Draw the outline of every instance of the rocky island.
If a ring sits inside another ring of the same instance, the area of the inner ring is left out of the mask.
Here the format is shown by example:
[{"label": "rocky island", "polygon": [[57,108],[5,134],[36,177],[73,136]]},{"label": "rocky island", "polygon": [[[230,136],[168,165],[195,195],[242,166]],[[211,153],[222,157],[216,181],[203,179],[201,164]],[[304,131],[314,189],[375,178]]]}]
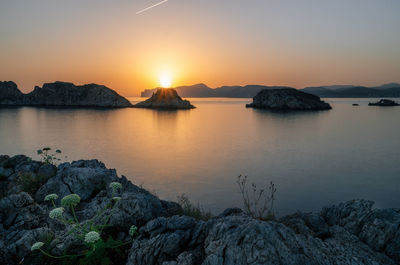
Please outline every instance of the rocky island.
[{"label": "rocky island", "polygon": [[36,86],[33,91],[27,94],[24,94],[19,90],[14,82],[9,81],[7,82],[0,82],[0,106],[31,106],[54,107],[98,107],[111,108],[130,107],[133,105],[126,99],[113,90],[105,86],[94,84],[90,84],[79,86],[74,85],[73,83],[63,82],[46,83],[41,87]]},{"label": "rocky island", "polygon": [[152,95],[150,98],[142,102],[137,103],[134,107],[139,108],[165,109],[173,110],[176,109],[190,109],[195,108],[188,100],[184,100],[180,97],[175,89],[169,88],[159,88]]},{"label": "rocky island", "polygon": [[327,102],[321,101],[319,97],[311,94],[305,93],[295,89],[291,88],[285,88],[283,89],[266,89],[261,91],[253,98],[253,102],[245,106],[247,107],[272,110],[283,111],[288,111],[311,110],[327,110],[332,108]]},{"label": "rocky island", "polygon": [[373,103],[370,102],[368,105],[371,106],[399,106],[400,104],[399,104],[392,100],[385,99],[381,99],[380,101]]},{"label": "rocky island", "polygon": [[[23,155],[12,156],[2,155],[0,159],[0,264],[89,264],[80,260],[96,249],[87,250],[87,245],[96,242],[109,242],[110,246],[115,243],[110,238],[126,242],[116,251],[113,247],[92,257],[91,264],[166,265],[212,265],[269,264],[274,265],[317,264],[321,265],[380,264],[400,264],[400,209],[373,209],[373,201],[355,200],[324,208],[316,213],[296,213],[271,222],[254,219],[238,208],[227,209],[222,213],[206,221],[185,216],[179,204],[162,200],[127,180],[124,176],[118,177],[115,170],[106,168],[104,164],[96,160],[83,160],[56,165],[33,160]],[[96,228],[96,222],[92,219],[96,214],[106,218],[107,226],[87,234],[84,240],[73,236],[75,230],[89,224]],[[71,228],[67,220],[80,220]],[[64,257],[59,259],[49,258],[45,254]],[[52,209],[61,203],[69,207]],[[73,253],[79,260],[73,260],[71,256],[64,253]],[[105,246],[97,244],[97,249]]]}]

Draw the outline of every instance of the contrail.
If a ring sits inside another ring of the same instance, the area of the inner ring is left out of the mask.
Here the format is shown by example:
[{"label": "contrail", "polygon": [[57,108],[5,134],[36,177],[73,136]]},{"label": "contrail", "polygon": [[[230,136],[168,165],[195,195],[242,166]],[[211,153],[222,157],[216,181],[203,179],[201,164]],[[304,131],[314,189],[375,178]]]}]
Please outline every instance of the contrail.
[{"label": "contrail", "polygon": [[164,0],[158,3],[148,7],[137,12],[136,14],[139,14],[148,10],[152,8],[160,5],[170,0]]}]

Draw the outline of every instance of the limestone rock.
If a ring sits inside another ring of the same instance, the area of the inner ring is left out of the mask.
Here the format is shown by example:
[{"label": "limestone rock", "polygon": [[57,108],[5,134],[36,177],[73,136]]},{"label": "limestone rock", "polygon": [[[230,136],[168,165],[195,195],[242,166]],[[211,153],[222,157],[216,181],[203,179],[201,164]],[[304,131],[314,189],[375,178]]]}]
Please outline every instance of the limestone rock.
[{"label": "limestone rock", "polygon": [[90,84],[79,86],[74,85],[73,83],[61,82],[57,82],[53,83],[46,83],[41,87],[36,86],[33,91],[26,95],[24,99],[25,105],[54,106],[83,107],[129,107],[132,105],[128,100],[121,96],[116,92],[104,86],[95,84]]},{"label": "limestone rock", "polygon": [[310,110],[326,110],[331,109],[331,106],[323,101],[317,96],[303,92],[297,90],[292,88],[287,88],[285,89],[268,89],[260,91],[253,99],[252,103],[246,105],[246,107],[265,109],[281,111],[287,111]]},{"label": "limestone rock", "polygon": [[136,104],[134,107],[141,108],[164,109],[190,109],[195,108],[190,102],[186,100],[182,100],[182,98],[177,94],[176,90],[171,88],[167,89],[160,88],[148,99],[142,102]]},{"label": "limestone rock", "polygon": [[399,106],[400,104],[395,102],[396,101],[385,99],[381,99],[380,101],[373,103],[370,102],[368,105],[371,106]]}]

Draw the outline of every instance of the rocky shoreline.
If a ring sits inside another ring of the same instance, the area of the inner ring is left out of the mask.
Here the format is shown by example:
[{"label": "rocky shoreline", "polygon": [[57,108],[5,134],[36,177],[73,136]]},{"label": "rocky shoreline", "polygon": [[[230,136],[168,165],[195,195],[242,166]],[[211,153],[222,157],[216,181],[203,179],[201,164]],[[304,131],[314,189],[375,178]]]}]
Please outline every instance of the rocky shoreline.
[{"label": "rocky shoreline", "polygon": [[[277,221],[261,221],[252,218],[237,208],[228,209],[219,215],[207,221],[197,220],[191,217],[182,215],[182,210],[178,203],[161,200],[147,191],[133,184],[124,176],[118,177],[115,169],[107,169],[104,164],[96,160],[82,160],[55,166],[34,160],[22,155],[10,157],[3,155],[0,159],[0,264],[62,264],[44,257],[39,251],[31,251],[31,245],[47,237],[46,250],[55,255],[66,252],[79,251],[80,245],[68,235],[65,225],[49,217],[50,204],[43,199],[49,194],[58,194],[57,204],[63,196],[73,193],[80,195],[81,202],[76,209],[77,218],[83,223],[94,215],[105,204],[113,191],[108,184],[118,182],[122,185],[121,197],[104,214],[110,219],[107,232],[122,240],[129,238],[128,230],[131,225],[138,226],[138,236],[128,245],[123,248],[120,257],[110,257],[111,264],[176,265],[260,264],[400,264],[400,209],[374,209],[371,201],[355,200],[333,206],[327,207],[316,213],[297,213],[284,217]],[[40,185],[27,187],[20,179],[27,174],[33,179],[40,179]]]}]

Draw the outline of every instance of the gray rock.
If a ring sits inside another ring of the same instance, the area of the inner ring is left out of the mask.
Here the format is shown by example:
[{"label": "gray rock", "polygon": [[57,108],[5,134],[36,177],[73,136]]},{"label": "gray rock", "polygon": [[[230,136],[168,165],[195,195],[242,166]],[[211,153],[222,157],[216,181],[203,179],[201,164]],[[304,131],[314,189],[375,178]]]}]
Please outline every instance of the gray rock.
[{"label": "gray rock", "polygon": [[142,102],[136,104],[134,107],[141,108],[164,109],[190,109],[195,108],[190,102],[186,100],[182,100],[182,99],[178,94],[175,89],[170,88],[168,89],[164,89],[160,88],[148,99]]},{"label": "gray rock", "polygon": [[284,89],[266,89],[261,91],[253,98],[253,102],[245,106],[248,107],[281,111],[304,110],[326,110],[331,109],[331,106],[323,101],[321,101],[319,97],[314,95],[299,91],[299,90],[291,88]]},{"label": "gray rock", "polygon": [[229,216],[216,223],[210,231],[205,241],[205,249],[206,257],[202,264],[316,264],[396,264],[382,253],[376,253],[357,238],[349,233],[344,229],[339,227],[335,227],[333,237],[324,241],[318,238],[297,235],[294,231],[282,224],[271,222],[266,222],[258,221],[246,216]]},{"label": "gray rock", "polygon": [[172,216],[174,217],[166,218],[162,217],[148,222],[145,226],[140,229],[140,232],[142,239],[136,240],[132,245],[127,264],[143,265],[168,264],[192,264],[190,263],[184,263],[194,259],[194,255],[189,253],[185,253],[187,248],[191,245],[192,233],[196,228],[199,225],[193,218],[184,216]]},{"label": "gray rock", "polygon": [[81,160],[71,163],[64,163],[58,166],[57,175],[51,178],[39,189],[35,195],[36,200],[42,201],[47,194],[54,193],[59,195],[60,199],[63,197],[72,193],[78,194],[81,198],[81,200],[86,200],[92,197],[95,197],[97,193],[108,188],[109,183],[118,180],[115,169],[107,169],[104,164],[96,160],[85,161]]},{"label": "gray rock", "polygon": [[121,198],[121,200],[116,203],[115,207],[111,210],[110,224],[119,226],[127,231],[131,225],[141,226],[145,224],[149,221],[158,217],[168,215],[167,211],[162,205],[161,201],[156,197],[148,193],[124,192]]},{"label": "gray rock", "polygon": [[9,168],[0,167],[0,179],[4,177],[4,178],[8,178],[10,175],[14,173],[13,169]]},{"label": "gray rock", "polygon": [[10,157],[7,161],[6,163],[7,167],[17,168],[22,164],[26,162],[29,162],[30,159],[27,156],[23,155],[15,155],[17,156]]},{"label": "gray rock", "polygon": [[43,164],[38,170],[37,174],[42,177],[46,179],[48,179],[56,175],[57,171],[57,167],[55,165],[49,164]]},{"label": "gray rock", "polygon": [[343,227],[352,234],[356,236],[373,250],[385,253],[388,256],[393,259],[396,263],[400,263],[400,209],[371,209],[374,203],[371,201],[359,200],[354,200],[334,206],[328,207],[322,210],[321,214],[328,223],[332,225],[339,225]]}]

